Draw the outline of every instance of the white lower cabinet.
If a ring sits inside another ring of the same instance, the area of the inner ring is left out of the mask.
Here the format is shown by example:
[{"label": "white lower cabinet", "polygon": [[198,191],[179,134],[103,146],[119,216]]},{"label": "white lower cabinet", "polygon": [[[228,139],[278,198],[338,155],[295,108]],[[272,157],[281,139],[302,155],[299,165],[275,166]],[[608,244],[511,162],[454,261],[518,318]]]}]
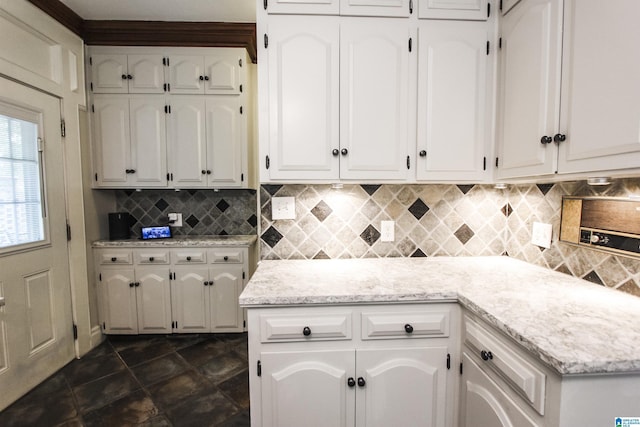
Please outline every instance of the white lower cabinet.
[{"label": "white lower cabinet", "polygon": [[452,359],[456,353],[458,314],[456,305],[440,304],[426,304],[419,306],[365,306],[253,309],[248,311],[250,374],[251,413],[252,427],[321,426],[370,426],[442,427],[455,425],[455,387],[458,371],[452,368]]}]

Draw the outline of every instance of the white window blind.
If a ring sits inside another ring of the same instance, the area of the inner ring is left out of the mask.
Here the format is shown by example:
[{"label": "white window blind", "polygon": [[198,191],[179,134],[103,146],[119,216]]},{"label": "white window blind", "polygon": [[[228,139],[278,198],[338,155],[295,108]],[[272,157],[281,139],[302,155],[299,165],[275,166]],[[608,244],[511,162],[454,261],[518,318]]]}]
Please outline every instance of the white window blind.
[{"label": "white window blind", "polygon": [[0,248],[26,244],[44,240],[44,224],[42,203],[40,154],[38,150],[38,124],[33,122],[5,115],[0,114]]}]

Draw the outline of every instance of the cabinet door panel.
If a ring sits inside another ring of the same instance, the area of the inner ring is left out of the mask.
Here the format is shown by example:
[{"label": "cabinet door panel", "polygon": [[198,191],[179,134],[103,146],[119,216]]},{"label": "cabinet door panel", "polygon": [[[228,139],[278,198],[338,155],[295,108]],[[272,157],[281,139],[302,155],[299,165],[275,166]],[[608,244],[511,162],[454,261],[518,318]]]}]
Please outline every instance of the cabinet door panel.
[{"label": "cabinet door panel", "polygon": [[337,179],[339,160],[331,151],[339,148],[339,30],[337,19],[307,17],[303,22],[297,17],[270,17],[269,24],[268,72],[270,76],[268,89],[269,105],[269,152],[271,163],[269,171],[271,179]]},{"label": "cabinet door panel", "polygon": [[282,352],[261,353],[262,373],[261,401],[262,405],[262,427],[297,427],[301,426],[318,427],[332,426],[337,427],[345,427],[354,425],[355,413],[355,388],[347,387],[347,377],[354,375],[354,350],[339,350],[335,351]]},{"label": "cabinet door panel", "polygon": [[110,333],[121,334],[137,334],[138,330],[135,287],[130,286],[135,280],[133,268],[125,269],[105,269],[101,270],[102,301],[101,306],[104,311],[102,315],[104,322],[104,332],[108,334]]},{"label": "cabinet door panel", "polygon": [[206,75],[209,79],[205,81],[205,93],[218,95],[233,94],[240,94],[240,64],[241,56],[234,54],[229,54],[225,55],[221,54],[214,56],[207,56],[204,58]]},{"label": "cabinet door panel", "polygon": [[207,267],[180,267],[175,270],[176,278],[172,284],[172,299],[174,318],[177,323],[176,332],[209,332],[209,286],[205,285],[209,276]]},{"label": "cabinet door panel", "polygon": [[204,91],[204,61],[203,56],[193,55],[173,55],[169,57],[170,66],[169,71],[170,76],[169,81],[172,94],[202,94]]},{"label": "cabinet door panel", "polygon": [[419,28],[418,53],[419,57],[418,74],[418,137],[417,150],[426,152],[426,156],[417,156],[417,178],[439,180],[482,180],[486,174],[484,170],[485,142],[487,116],[486,93],[487,56],[485,51],[487,33],[486,24],[477,22],[450,22],[439,21],[427,23]]},{"label": "cabinet door panel", "polygon": [[213,283],[209,288],[211,328],[212,332],[242,332],[243,328],[243,312],[239,305],[238,299],[243,287],[242,270],[242,266],[228,266],[211,267],[210,274],[210,278]]},{"label": "cabinet door panel", "polygon": [[453,19],[476,20],[487,20],[487,0],[418,0],[418,17],[432,19]]},{"label": "cabinet door panel", "polygon": [[207,98],[206,103],[207,164],[211,174],[207,174],[209,186],[239,187],[242,185],[242,142],[245,137],[243,133],[244,116],[240,112],[240,98],[235,96],[218,96]]},{"label": "cabinet door panel", "polygon": [[169,274],[169,268],[147,267],[149,268],[136,268],[136,289],[138,327],[139,333],[171,333],[171,298]]},{"label": "cabinet door panel", "polygon": [[166,169],[166,155],[165,100],[164,96],[154,97],[149,96],[143,97],[132,96],[130,102],[131,148],[132,164],[134,171],[132,184],[139,184],[146,187],[159,187],[167,185]]},{"label": "cabinet door panel", "polygon": [[558,126],[559,114],[559,97],[562,14],[562,2],[557,0],[535,0],[521,3],[507,14],[502,22],[501,85],[499,97],[500,111],[500,118],[498,126],[499,156],[499,165],[497,172],[499,178],[549,174],[556,171],[557,150],[554,144],[544,144],[540,142],[543,136],[553,136]]},{"label": "cabinet door panel", "polygon": [[341,20],[340,75],[340,145],[349,152],[340,158],[340,177],[347,179],[405,179],[408,174],[406,158],[408,154],[408,135],[409,31],[405,22],[392,19],[379,19],[374,27],[368,19],[350,18]]},{"label": "cabinet door panel", "polygon": [[410,348],[379,350],[357,350],[356,355],[357,375],[363,377],[366,382],[365,387],[359,387],[356,403],[358,409],[356,426],[369,427],[375,426],[414,427],[424,426],[435,427],[445,427],[446,365],[447,347],[430,347],[428,348]]},{"label": "cabinet door panel", "polygon": [[342,0],[340,3],[340,11],[341,15],[363,16],[376,16],[399,17],[408,17],[410,14],[410,0]]},{"label": "cabinet door panel", "polygon": [[93,93],[128,93],[128,81],[126,77],[127,73],[127,55],[120,55],[97,54],[91,56],[91,79]]},{"label": "cabinet door panel", "polygon": [[206,156],[207,152],[206,141],[205,114],[205,99],[201,97],[193,97],[173,96],[171,100],[171,113],[168,119],[168,150],[169,172],[173,174],[172,185],[178,188],[189,187],[203,187],[207,185],[207,171]]},{"label": "cabinet door panel", "polygon": [[338,15],[340,7],[340,0],[268,0],[267,12],[270,14],[309,14],[332,15]]},{"label": "cabinet door panel", "polygon": [[164,68],[162,55],[128,55],[128,73],[131,77],[128,81],[128,87],[129,93],[164,93]]},{"label": "cabinet door panel", "polygon": [[[560,133],[566,134],[567,140],[559,144],[559,172],[577,172],[640,167],[640,57],[637,53],[640,30],[637,20],[640,15],[640,3],[634,0],[616,0],[608,2],[606,7],[596,0],[566,0],[565,5],[565,41],[563,52],[562,107]],[[594,28],[601,29],[595,33]],[[623,27],[624,35],[620,32]]]},{"label": "cabinet door panel", "polygon": [[95,153],[94,159],[95,165],[95,170],[98,175],[98,185],[111,186],[126,186],[130,177],[125,171],[130,168],[130,143],[129,100],[127,96],[123,97],[104,95],[95,95],[93,103],[93,130]]}]

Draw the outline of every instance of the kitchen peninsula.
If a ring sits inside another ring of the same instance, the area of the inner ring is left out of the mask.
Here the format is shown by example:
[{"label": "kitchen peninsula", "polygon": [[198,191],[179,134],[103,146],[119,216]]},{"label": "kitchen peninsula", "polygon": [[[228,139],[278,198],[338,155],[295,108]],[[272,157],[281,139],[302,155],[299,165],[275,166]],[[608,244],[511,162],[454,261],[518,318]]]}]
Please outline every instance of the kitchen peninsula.
[{"label": "kitchen peninsula", "polygon": [[[640,324],[635,321],[640,313],[640,299],[508,257],[436,257],[298,261],[263,261],[240,297],[240,304],[248,309],[249,351],[253,427],[293,422],[296,414],[309,408],[291,409],[290,403],[302,403],[306,392],[297,379],[315,381],[309,385],[316,402],[323,401],[326,384],[333,402],[338,402],[341,409],[323,408],[325,415],[334,413],[349,426],[354,420],[375,421],[377,409],[384,412],[386,406],[376,403],[376,397],[388,400],[387,410],[420,392],[416,401],[431,409],[419,425],[448,426],[475,426],[484,423],[519,426],[613,425],[614,416],[637,416],[640,387]],[[405,389],[394,390],[393,373],[404,375]],[[424,392],[411,389],[416,381],[433,381]],[[332,357],[354,351],[343,366]],[[289,386],[300,387],[295,394],[285,396]],[[324,374],[336,380],[332,391],[332,381],[321,382]],[[409,405],[402,409],[408,420],[412,416]],[[389,355],[371,361],[375,352]],[[393,425],[409,425],[416,420],[405,422],[401,420]],[[411,352],[424,351],[414,358]]]}]

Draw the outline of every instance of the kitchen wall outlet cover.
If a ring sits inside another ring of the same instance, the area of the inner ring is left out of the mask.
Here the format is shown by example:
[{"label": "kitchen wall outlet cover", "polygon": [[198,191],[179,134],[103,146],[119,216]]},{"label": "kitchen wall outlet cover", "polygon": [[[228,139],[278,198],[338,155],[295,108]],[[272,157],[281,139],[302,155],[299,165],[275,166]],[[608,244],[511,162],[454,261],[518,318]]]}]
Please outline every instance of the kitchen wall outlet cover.
[{"label": "kitchen wall outlet cover", "polygon": [[531,243],[538,246],[546,248],[550,248],[551,244],[552,234],[552,225],[545,223],[534,222],[532,228],[532,236]]},{"label": "kitchen wall outlet cover", "polygon": [[272,220],[295,219],[295,197],[272,197],[271,201],[272,205]]},{"label": "kitchen wall outlet cover", "polygon": [[169,225],[172,227],[182,227],[182,213],[169,213],[168,215]]},{"label": "kitchen wall outlet cover", "polygon": [[395,222],[393,221],[381,221],[381,241],[386,242],[391,242],[395,240],[394,235],[394,226]]}]

